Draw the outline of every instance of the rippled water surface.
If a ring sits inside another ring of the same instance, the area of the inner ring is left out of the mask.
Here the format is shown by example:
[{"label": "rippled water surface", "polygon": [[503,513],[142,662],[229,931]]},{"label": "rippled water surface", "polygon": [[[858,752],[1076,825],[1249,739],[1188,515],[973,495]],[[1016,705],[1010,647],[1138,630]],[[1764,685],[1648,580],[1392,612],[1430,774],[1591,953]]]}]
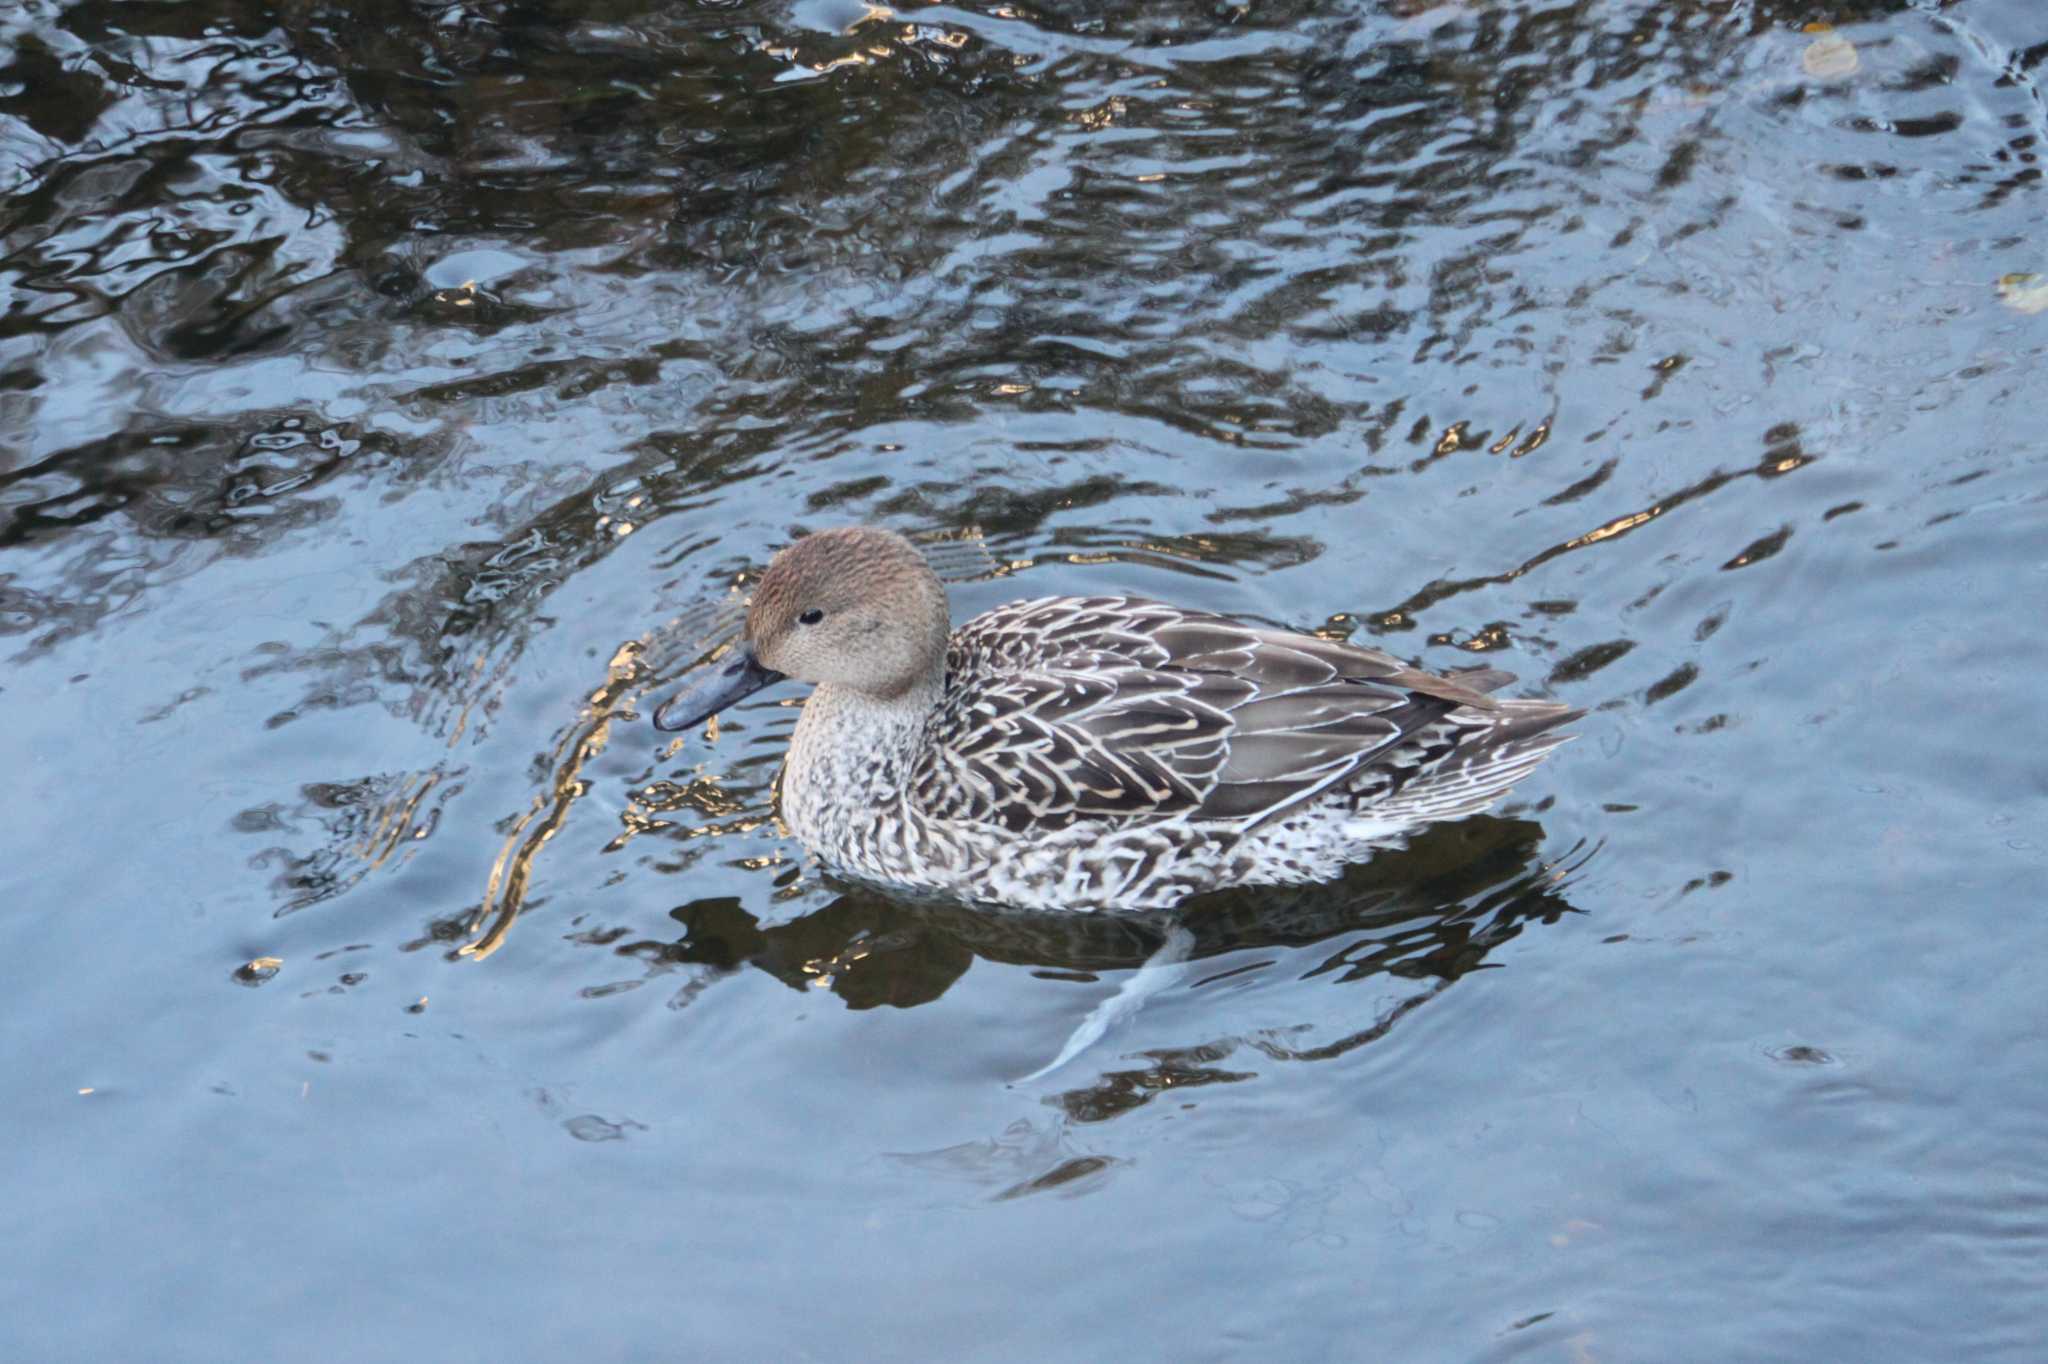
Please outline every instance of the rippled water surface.
[{"label": "rippled water surface", "polygon": [[[0,13],[0,949],[6,964],[0,1343],[17,1359],[2036,1359],[2048,1320],[2048,1078],[2044,1078],[2048,429],[2048,17],[2033,0],[1531,0],[870,6],[847,0],[17,0]],[[824,878],[774,823],[770,790],[797,696],[768,694],[673,748],[645,722],[656,627],[806,530],[858,521],[984,536],[993,563],[955,587],[957,619],[1020,594],[1132,591],[1354,638],[1439,668],[1484,662],[1590,712],[1570,744],[1494,814],[1439,828],[1326,887],[1219,897],[1196,914],[1193,964],[1076,1061],[1023,1084],[1160,941],[1155,924],[901,904]]]}]

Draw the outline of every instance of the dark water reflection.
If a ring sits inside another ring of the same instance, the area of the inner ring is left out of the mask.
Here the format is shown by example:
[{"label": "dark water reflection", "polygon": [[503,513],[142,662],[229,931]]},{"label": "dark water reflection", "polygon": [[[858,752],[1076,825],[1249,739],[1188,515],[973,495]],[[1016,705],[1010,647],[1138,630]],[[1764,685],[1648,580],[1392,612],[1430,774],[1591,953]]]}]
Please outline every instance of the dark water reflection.
[{"label": "dark water reflection", "polygon": [[[2038,714],[2044,539],[2043,18],[2029,0],[1624,3],[1052,4],[32,0],[0,9],[0,894],[11,1063],[0,1071],[16,1237],[0,1271],[0,1339],[20,1358],[208,1358],[263,1321],[275,1354],[324,1359],[523,1354],[969,1358],[1370,1353],[1383,1358],[2033,1358],[2048,1232],[2036,919],[2048,854]],[[1205,904],[1183,981],[1054,1076],[1016,1087],[1158,942],[1155,923],[980,914],[851,892],[806,866],[769,815],[789,706],[742,707],[716,738],[663,747],[638,708],[671,614],[730,587],[794,532],[856,520],[984,535],[997,567],[956,584],[957,616],[1024,594],[1122,589],[1362,639],[1438,668],[1485,660],[1593,713],[1518,802],[1318,888]]]}]

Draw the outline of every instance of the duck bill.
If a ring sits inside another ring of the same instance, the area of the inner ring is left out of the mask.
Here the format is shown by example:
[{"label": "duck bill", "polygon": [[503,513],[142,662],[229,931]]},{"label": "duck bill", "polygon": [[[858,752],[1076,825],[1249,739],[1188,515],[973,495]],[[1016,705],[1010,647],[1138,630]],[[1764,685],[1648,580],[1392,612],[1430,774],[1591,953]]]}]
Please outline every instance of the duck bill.
[{"label": "duck bill", "polygon": [[654,714],[653,723],[657,729],[672,732],[694,728],[752,693],[783,679],[784,675],[761,665],[750,649],[742,646],[705,676],[689,685],[661,705]]}]

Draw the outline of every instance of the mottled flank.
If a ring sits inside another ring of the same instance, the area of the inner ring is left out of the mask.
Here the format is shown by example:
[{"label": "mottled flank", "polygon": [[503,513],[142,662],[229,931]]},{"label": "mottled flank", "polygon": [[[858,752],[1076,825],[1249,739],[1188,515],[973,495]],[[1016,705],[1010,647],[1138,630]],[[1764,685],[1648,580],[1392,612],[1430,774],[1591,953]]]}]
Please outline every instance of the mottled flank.
[{"label": "mottled flank", "polygon": [[863,879],[1024,907],[1078,910],[1168,907],[1192,893],[1228,886],[1322,880],[1423,824],[1484,810],[1568,737],[1557,729],[1582,713],[1559,703],[1491,697],[1512,676],[1484,668],[1441,677],[1374,651],[1131,597],[1063,597],[1014,602],[973,619],[946,640],[945,591],[911,546],[890,532],[858,529],[811,536],[777,556],[755,596],[747,638],[762,667],[819,684],[800,716],[781,783],[782,812],[795,834],[827,863]]}]

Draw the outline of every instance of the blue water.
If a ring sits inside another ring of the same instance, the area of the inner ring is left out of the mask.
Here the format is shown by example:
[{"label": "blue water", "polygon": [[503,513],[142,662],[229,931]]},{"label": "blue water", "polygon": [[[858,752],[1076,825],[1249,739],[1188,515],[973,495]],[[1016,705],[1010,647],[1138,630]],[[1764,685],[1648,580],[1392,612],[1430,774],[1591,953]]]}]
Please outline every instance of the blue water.
[{"label": "blue water", "polygon": [[[2048,1322],[2048,1083],[2041,1066],[2048,786],[2038,681],[2048,670],[2048,237],[2048,21],[2033,3],[1437,3],[869,8],[854,4],[32,0],[0,16],[0,1032],[0,1356],[17,1359],[2037,1359]],[[956,619],[1021,594],[1130,591],[1347,636],[1439,669],[1485,662],[1591,714],[1510,802],[1316,888],[1226,895],[1204,906],[1181,974],[1059,1070],[1025,1083],[1161,942],[1148,924],[900,903],[823,876],[773,822],[772,781],[800,692],[769,693],[674,748],[647,723],[639,640],[806,530],[861,521],[981,535],[1000,569],[957,584]]]}]

